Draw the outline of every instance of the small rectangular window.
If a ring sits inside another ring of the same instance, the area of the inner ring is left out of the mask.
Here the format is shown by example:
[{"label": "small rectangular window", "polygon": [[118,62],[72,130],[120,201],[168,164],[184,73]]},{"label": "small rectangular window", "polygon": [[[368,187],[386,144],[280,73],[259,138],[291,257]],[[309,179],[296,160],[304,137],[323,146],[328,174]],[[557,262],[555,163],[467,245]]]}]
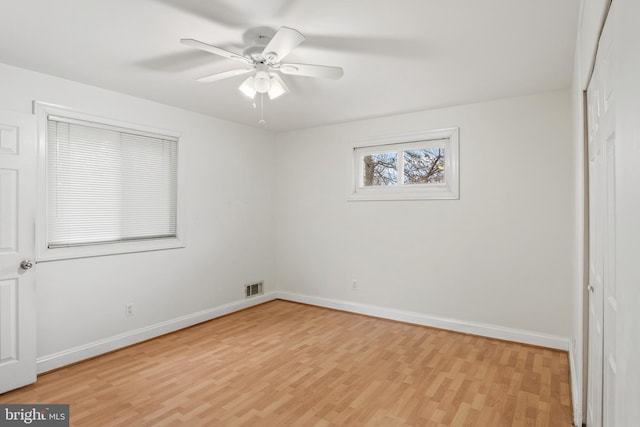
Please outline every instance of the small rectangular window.
[{"label": "small rectangular window", "polygon": [[425,132],[417,134],[392,136],[363,141],[352,146],[351,163],[353,181],[350,185],[349,200],[424,199],[458,199],[458,193],[458,136],[457,128]]},{"label": "small rectangular window", "polygon": [[47,253],[53,259],[158,249],[183,246],[178,243],[178,140],[176,136],[160,134],[98,121],[83,120],[71,114],[65,115],[45,113],[42,120],[46,130],[43,151],[45,155],[45,211],[42,222],[44,239],[42,254]]}]

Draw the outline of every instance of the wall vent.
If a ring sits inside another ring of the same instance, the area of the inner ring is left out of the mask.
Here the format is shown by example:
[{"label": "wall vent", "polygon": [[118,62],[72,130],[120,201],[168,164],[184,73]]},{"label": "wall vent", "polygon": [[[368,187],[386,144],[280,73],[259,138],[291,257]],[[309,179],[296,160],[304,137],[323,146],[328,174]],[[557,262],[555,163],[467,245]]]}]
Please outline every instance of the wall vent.
[{"label": "wall vent", "polygon": [[261,281],[245,285],[245,295],[246,297],[250,297],[263,294],[263,282]]}]

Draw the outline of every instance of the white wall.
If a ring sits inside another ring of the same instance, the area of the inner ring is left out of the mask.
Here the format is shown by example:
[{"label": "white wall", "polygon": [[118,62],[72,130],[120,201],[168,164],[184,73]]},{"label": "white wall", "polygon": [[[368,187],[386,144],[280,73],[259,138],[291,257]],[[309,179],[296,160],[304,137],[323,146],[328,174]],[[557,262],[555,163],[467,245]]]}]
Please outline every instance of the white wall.
[{"label": "white wall", "polygon": [[[293,293],[378,306],[562,337],[570,337],[574,239],[573,156],[571,138],[570,91],[563,91],[289,132],[278,135],[277,153],[277,255],[279,289]],[[442,128],[460,127],[460,200],[346,202],[348,148],[354,139]],[[351,290],[351,279],[357,279],[359,290]]]},{"label": "white wall", "polygon": [[[276,289],[275,272],[275,137],[269,133],[140,99],[0,64],[0,109],[30,112],[32,99],[61,105],[90,114],[182,132],[180,143],[186,154],[187,247],[182,249],[41,263],[36,266],[38,358],[45,358],[116,336],[244,299],[244,283],[265,279],[265,291]],[[124,314],[124,303],[135,304],[135,316],[126,318]]]}]

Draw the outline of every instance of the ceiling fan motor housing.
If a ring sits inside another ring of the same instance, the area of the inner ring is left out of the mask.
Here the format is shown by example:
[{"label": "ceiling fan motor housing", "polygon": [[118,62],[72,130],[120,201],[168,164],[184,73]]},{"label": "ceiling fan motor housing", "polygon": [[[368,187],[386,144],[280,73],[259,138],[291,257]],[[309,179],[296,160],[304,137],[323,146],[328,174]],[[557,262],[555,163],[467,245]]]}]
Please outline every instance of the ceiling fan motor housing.
[{"label": "ceiling fan motor housing", "polygon": [[271,37],[263,35],[258,35],[252,45],[243,50],[243,56],[252,59],[255,63],[263,62],[267,59],[262,55],[265,48],[271,40]]}]

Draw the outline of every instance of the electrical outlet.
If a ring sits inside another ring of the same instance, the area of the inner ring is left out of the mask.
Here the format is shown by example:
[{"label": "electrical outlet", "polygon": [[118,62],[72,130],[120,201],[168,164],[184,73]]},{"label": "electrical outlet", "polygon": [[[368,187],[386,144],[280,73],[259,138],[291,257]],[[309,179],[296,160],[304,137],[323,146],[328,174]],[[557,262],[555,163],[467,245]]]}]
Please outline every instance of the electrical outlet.
[{"label": "electrical outlet", "polygon": [[125,315],[126,317],[130,317],[134,315],[134,308],[133,303],[127,303],[129,304],[125,304]]},{"label": "electrical outlet", "polygon": [[358,287],[357,280],[353,279],[355,280],[352,280],[352,290],[358,290]]}]

